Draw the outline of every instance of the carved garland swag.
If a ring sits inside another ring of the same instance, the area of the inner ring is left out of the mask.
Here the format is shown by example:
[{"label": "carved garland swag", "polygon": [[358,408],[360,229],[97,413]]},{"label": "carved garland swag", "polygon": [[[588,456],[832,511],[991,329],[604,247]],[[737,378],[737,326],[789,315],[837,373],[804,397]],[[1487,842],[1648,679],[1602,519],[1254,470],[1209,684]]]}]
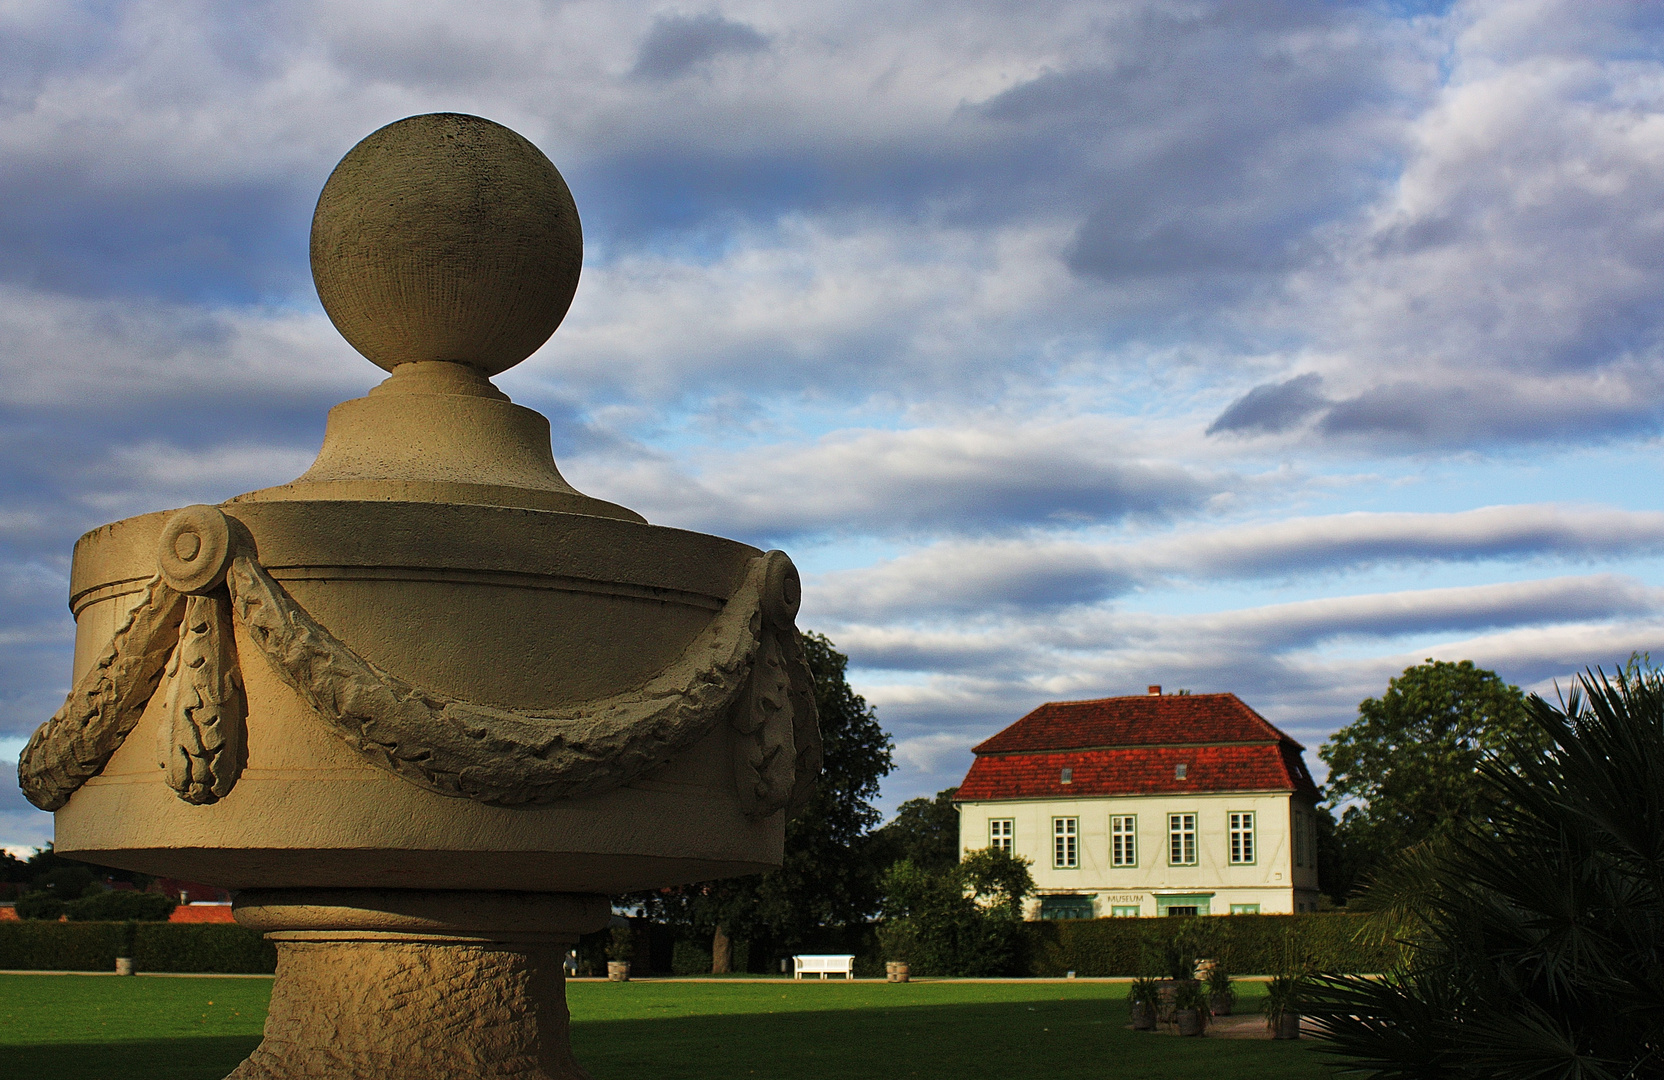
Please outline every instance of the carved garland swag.
[{"label": "carved garland swag", "polygon": [[240,523],[211,506],[192,506],[170,518],[160,537],[157,575],[146,584],[143,597],[57,713],[36,731],[20,756],[19,777],[24,793],[40,809],[56,810],[104,767],[138,722],[166,673],[169,677],[157,752],[168,783],[181,799],[200,806],[229,794],[246,764],[246,704],[232,630],[238,623],[279,677],[307,702],[326,726],[368,761],[430,791],[496,805],[536,804],[608,791],[652,770],[708,735],[725,716],[732,727],[736,781],[743,810],[756,817],[803,805],[820,768],[821,746],[811,680],[794,621],[801,593],[796,571],[784,553],[773,551],[751,560],[741,584],[712,621],[675,662],[632,691],[546,712],[509,710],[463,701],[414,687],[363,658],[314,620],[258,563],[254,542]]}]

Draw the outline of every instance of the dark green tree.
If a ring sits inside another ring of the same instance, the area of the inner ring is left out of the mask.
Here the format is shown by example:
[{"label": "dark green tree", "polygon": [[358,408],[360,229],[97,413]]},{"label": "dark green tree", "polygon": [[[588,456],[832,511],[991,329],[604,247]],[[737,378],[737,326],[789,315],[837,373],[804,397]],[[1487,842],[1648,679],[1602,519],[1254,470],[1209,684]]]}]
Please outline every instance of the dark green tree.
[{"label": "dark green tree", "polygon": [[1467,660],[1454,663],[1429,659],[1392,679],[1384,695],[1361,702],[1358,719],[1326,740],[1318,755],[1330,767],[1326,793],[1332,805],[1346,807],[1336,827],[1338,876],[1364,879],[1390,855],[1418,843],[1470,815],[1481,788],[1476,769],[1487,753],[1506,752],[1506,746],[1529,745],[1537,738],[1518,688]]},{"label": "dark green tree", "polygon": [[1028,860],[995,848],[968,852],[963,861],[934,871],[904,859],[892,865],[883,875],[883,923],[878,934],[887,959],[906,962],[917,974],[977,977],[1024,975],[1031,931],[1023,919],[1023,902],[1034,889]]},{"label": "dark green tree", "polygon": [[1664,1076],[1664,810],[1664,678],[1654,671],[1633,678],[1627,672],[1613,683],[1597,673],[1585,676],[1561,709],[1533,695],[1527,708],[1531,731],[1488,752],[1475,771],[1476,794],[1465,818],[1387,863],[1361,901],[1377,910],[1385,932],[1408,946],[1408,964],[1384,977],[1330,976],[1310,992],[1302,1010],[1318,1021],[1343,1069],[1388,1080],[1608,1080]]},{"label": "dark green tree", "polygon": [[816,683],[815,696],[823,743],[823,769],[810,802],[787,823],[783,866],[769,873],[698,884],[627,898],[650,915],[712,938],[713,970],[729,970],[732,940],[748,940],[756,951],[790,952],[827,927],[844,928],[870,918],[879,905],[880,849],[872,833],[882,816],[873,804],[883,777],[892,770],[892,744],[867,702],[849,687],[846,674],[848,659],[822,634],[806,631],[802,636],[806,658]]},{"label": "dark green tree", "polygon": [[954,804],[955,787],[941,791],[933,798],[914,798],[901,803],[894,818],[879,830],[878,839],[885,849],[882,856],[888,861],[908,860],[918,867],[929,870],[946,869],[959,861],[959,813]]}]

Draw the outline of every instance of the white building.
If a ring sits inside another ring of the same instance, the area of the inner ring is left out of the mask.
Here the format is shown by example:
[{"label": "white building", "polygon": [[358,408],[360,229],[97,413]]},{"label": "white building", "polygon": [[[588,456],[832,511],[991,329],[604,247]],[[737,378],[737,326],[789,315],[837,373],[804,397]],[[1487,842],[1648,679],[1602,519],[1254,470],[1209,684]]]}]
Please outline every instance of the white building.
[{"label": "white building", "polygon": [[1321,796],[1302,759],[1303,748],[1232,694],[1164,695],[1153,685],[1148,695],[1045,704],[973,749],[977,757],[958,792],[961,851],[998,846],[1030,859],[1039,895],[1030,916],[1047,918],[1301,912],[1317,910],[1316,831],[1313,809]]}]

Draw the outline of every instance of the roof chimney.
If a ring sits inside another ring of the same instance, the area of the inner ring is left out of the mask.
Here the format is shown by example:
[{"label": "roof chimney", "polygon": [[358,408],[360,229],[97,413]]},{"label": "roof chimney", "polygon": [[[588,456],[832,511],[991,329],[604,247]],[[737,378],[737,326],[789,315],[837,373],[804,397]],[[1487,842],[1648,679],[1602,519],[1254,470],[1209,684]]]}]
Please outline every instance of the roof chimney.
[{"label": "roof chimney", "polygon": [[1158,684],[1148,685],[1148,696],[1161,696],[1162,690],[1161,686]]}]

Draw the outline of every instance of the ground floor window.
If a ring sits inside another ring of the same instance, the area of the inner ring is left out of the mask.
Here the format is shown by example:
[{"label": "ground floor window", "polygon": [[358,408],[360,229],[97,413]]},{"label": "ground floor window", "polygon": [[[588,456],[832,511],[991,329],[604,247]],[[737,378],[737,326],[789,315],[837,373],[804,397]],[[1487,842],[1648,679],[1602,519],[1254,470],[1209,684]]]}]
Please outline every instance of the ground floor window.
[{"label": "ground floor window", "polygon": [[1141,905],[1113,905],[1111,912],[1112,917],[1130,917],[1135,918],[1141,916]]},{"label": "ground floor window", "polygon": [[1041,897],[1041,918],[1057,920],[1090,919],[1094,917],[1094,904],[1091,896],[1077,895],[1046,895]]},{"label": "ground floor window", "polygon": [[1160,896],[1156,898],[1159,916],[1190,916],[1210,914],[1210,895],[1188,895],[1186,896]]},{"label": "ground floor window", "polygon": [[1257,903],[1230,904],[1230,913],[1234,915],[1243,914],[1260,914],[1260,905]]},{"label": "ground floor window", "polygon": [[1014,819],[993,819],[989,821],[990,833],[990,847],[1009,853],[1013,851]]}]

